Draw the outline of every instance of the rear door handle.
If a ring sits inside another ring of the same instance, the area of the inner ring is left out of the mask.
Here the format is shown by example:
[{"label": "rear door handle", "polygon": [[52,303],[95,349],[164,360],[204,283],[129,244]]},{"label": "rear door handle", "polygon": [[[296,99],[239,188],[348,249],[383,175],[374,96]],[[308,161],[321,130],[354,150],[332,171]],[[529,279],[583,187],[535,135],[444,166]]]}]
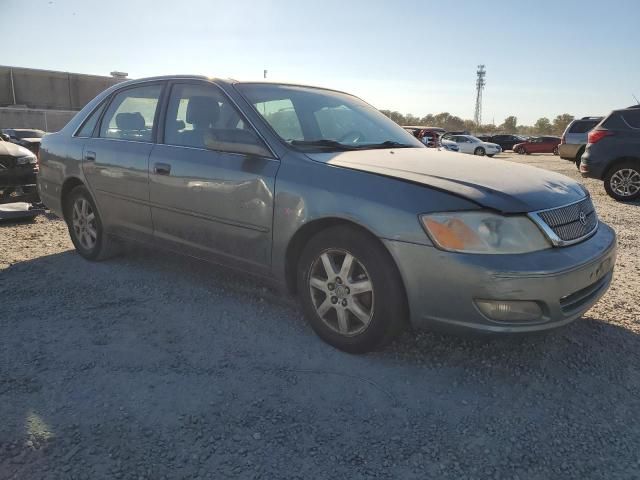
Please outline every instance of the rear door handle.
[{"label": "rear door handle", "polygon": [[162,163],[155,163],[154,166],[154,173],[158,174],[159,175],[170,175],[171,170],[171,166],[170,164]]},{"label": "rear door handle", "polygon": [[86,151],[84,157],[86,161],[95,161],[96,159],[96,153],[92,151]]}]

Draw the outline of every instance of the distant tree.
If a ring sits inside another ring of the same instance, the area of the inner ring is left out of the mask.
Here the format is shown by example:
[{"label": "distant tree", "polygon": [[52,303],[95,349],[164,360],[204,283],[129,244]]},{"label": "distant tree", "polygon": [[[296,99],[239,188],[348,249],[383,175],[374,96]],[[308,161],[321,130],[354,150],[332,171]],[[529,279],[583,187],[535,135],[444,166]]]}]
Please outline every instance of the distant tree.
[{"label": "distant tree", "polygon": [[421,121],[421,119],[411,114],[407,114],[405,117],[404,121],[404,125],[420,125]]},{"label": "distant tree", "polygon": [[494,134],[498,133],[499,129],[500,128],[493,124],[484,124],[486,125],[481,125],[477,131],[477,133],[482,134]]},{"label": "distant tree", "polygon": [[508,133],[512,134],[517,132],[517,117],[513,116],[507,116],[509,117],[505,118],[504,123],[500,126],[500,130],[506,133]]},{"label": "distant tree", "polygon": [[552,133],[553,127],[549,119],[545,117],[542,117],[537,120],[533,127],[535,132],[541,135],[547,135]]},{"label": "distant tree", "polygon": [[434,124],[434,115],[432,114],[427,114],[427,115],[421,118],[420,121],[420,125],[427,126],[433,126]]},{"label": "distant tree", "polygon": [[385,110],[381,110],[381,114],[382,113],[392,120],[400,125],[405,125],[405,116],[400,113],[396,111]]},{"label": "distant tree", "polygon": [[434,126],[440,127],[446,130],[451,131],[460,130],[464,130],[464,121],[460,117],[454,116],[447,112],[443,112],[438,114],[434,116]]},{"label": "distant tree", "polygon": [[463,129],[470,132],[478,132],[478,129],[476,123],[472,120],[467,119],[463,121],[463,125],[464,125]]},{"label": "distant tree", "polygon": [[567,126],[575,117],[567,113],[563,114],[559,115],[554,119],[553,124],[553,133],[557,135],[562,135]]}]

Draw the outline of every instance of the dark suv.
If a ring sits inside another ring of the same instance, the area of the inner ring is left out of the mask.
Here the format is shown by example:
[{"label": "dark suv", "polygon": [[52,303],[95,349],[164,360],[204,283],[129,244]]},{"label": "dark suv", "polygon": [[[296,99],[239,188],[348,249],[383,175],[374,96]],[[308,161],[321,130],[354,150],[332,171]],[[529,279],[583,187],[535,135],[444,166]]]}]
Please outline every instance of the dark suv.
[{"label": "dark suv", "polygon": [[583,176],[604,180],[604,185],[607,192],[611,197],[619,201],[630,201],[640,198],[640,104],[626,109],[614,111],[594,128],[588,135],[588,142],[581,161],[580,170]]},{"label": "dark suv", "polygon": [[514,145],[524,142],[525,140],[524,138],[516,135],[506,134],[497,134],[499,135],[494,135],[488,138],[487,142],[498,144],[503,151],[509,150],[513,150]]}]

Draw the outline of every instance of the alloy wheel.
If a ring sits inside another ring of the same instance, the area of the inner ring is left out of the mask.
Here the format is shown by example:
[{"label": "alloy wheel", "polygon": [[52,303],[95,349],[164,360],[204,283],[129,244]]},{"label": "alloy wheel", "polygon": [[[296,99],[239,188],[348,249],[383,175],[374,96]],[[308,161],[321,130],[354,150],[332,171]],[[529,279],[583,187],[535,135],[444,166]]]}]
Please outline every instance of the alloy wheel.
[{"label": "alloy wheel", "polygon": [[610,185],[612,190],[618,195],[622,197],[628,197],[636,195],[640,190],[640,173],[634,169],[628,168],[624,168],[615,172],[610,179]]},{"label": "alloy wheel", "polygon": [[370,276],[363,264],[354,256],[347,251],[335,249],[324,250],[313,263],[309,272],[308,283],[314,308],[318,316],[330,329],[344,336],[353,336],[361,333],[370,325],[374,312],[374,287]]},{"label": "alloy wheel", "polygon": [[72,216],[72,221],[73,229],[77,239],[84,248],[91,251],[95,246],[97,241],[97,230],[95,214],[90,203],[85,198],[81,197],[76,199],[73,205]]}]

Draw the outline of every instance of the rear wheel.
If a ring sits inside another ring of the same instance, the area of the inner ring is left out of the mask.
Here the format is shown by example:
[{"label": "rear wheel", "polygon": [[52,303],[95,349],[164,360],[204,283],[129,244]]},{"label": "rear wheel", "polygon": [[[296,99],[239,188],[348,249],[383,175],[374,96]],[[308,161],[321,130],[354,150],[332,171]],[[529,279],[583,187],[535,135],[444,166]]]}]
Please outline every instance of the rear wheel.
[{"label": "rear wheel", "polygon": [[482,147],[477,147],[474,151],[474,155],[480,156],[484,156],[486,153],[484,148]]},{"label": "rear wheel", "polygon": [[618,201],[631,201],[640,198],[640,164],[633,162],[622,162],[609,170],[604,180],[605,189],[609,196]]},{"label": "rear wheel", "polygon": [[302,252],[298,267],[298,290],[305,315],[315,332],[326,342],[338,349],[352,353],[363,353],[380,348],[388,343],[401,331],[405,324],[407,308],[402,282],[395,264],[389,254],[380,243],[365,233],[354,228],[339,226],[322,231],[311,239]]},{"label": "rear wheel", "polygon": [[552,150],[553,155],[557,156],[559,153],[559,149],[557,145],[555,148],[554,146],[553,152]]},{"label": "rear wheel", "polygon": [[65,218],[73,244],[80,255],[89,260],[103,260],[117,253],[117,246],[112,239],[105,234],[102,222],[92,197],[84,186],[78,186],[73,189],[68,196],[65,203]]}]

